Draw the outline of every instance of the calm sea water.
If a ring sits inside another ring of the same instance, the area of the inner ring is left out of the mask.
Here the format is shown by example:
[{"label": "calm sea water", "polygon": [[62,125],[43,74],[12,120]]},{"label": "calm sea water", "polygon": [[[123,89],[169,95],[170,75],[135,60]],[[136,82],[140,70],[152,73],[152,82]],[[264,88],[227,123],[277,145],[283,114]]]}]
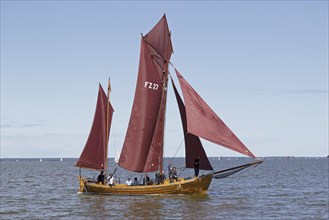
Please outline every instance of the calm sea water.
[{"label": "calm sea water", "polygon": [[[325,158],[265,158],[264,163],[254,168],[250,168],[224,179],[213,179],[207,195],[122,196],[77,194],[78,186],[77,178],[79,171],[74,166],[76,159],[68,159],[64,158],[62,162],[58,159],[45,159],[41,162],[37,159],[1,159],[0,194],[1,198],[0,211],[1,219],[151,219],[329,219],[329,159]],[[241,164],[252,161],[245,158],[224,158],[220,160],[211,157],[211,162],[217,170]],[[129,176],[134,178],[134,174],[118,169],[117,173],[124,179]],[[97,176],[97,172],[83,170],[82,174],[90,177]],[[174,160],[174,164],[179,168],[183,166],[184,159],[179,158]],[[188,176],[194,173],[190,170],[185,170],[179,175]],[[112,171],[115,167],[115,163],[109,163]]]}]

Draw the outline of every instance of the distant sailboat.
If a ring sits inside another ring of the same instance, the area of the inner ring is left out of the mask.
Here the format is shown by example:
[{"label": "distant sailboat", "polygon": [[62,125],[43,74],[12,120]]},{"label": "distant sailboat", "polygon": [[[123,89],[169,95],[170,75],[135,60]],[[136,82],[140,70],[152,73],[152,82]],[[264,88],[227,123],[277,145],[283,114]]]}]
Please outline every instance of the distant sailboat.
[{"label": "distant sailboat", "polygon": [[38,160],[41,162],[42,162],[42,159]]},{"label": "distant sailboat", "polygon": [[63,158],[60,158],[61,163],[63,160]]},{"label": "distant sailboat", "polygon": [[[165,15],[150,32],[142,37],[139,68],[134,100],[129,123],[120,157],[118,161],[118,166],[129,171],[143,174],[153,172],[158,172],[163,175],[163,157],[164,133],[170,58],[173,51],[170,33]],[[172,78],[171,80],[180,113],[184,133],[186,158],[185,163],[185,168],[193,168],[195,159],[200,158],[200,169],[210,171],[207,175],[187,179],[181,178],[176,182],[171,182],[167,179],[156,185],[145,185],[127,186],[123,183],[112,186],[103,185],[87,178],[79,177],[80,183],[79,193],[87,192],[111,194],[183,194],[202,193],[206,192],[213,178],[212,167],[200,141],[200,137],[212,142],[253,158],[256,158],[251,152],[224,123],[183,77],[175,67],[174,69],[183,94],[184,100],[180,96]],[[110,87],[109,82],[107,96],[100,85],[93,124],[85,146],[76,165],[77,167],[98,170],[104,170],[107,175],[107,149],[112,117],[114,111],[109,99]]]}]

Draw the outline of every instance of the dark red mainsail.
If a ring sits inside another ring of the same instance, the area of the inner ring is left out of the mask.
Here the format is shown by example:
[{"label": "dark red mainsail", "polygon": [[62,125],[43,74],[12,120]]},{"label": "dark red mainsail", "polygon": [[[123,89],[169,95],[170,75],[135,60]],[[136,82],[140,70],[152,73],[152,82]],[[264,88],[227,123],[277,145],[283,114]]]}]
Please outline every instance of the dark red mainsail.
[{"label": "dark red mainsail", "polygon": [[165,116],[165,111],[167,91],[168,67],[170,57],[173,51],[167,21],[165,15],[162,18],[147,35],[142,37],[141,42],[141,47],[139,68],[134,100],[128,128],[118,164],[121,167],[133,172],[152,172],[161,169],[163,153],[163,143]]},{"label": "dark red mainsail", "polygon": [[[76,164],[77,167],[86,168],[97,170],[105,170],[107,162],[107,141],[109,136],[112,118],[114,110],[112,106],[109,102],[108,98],[100,84],[99,87],[98,96],[95,113],[92,126],[87,141],[83,150]],[[108,123],[106,120],[108,113]],[[109,112],[106,111],[109,106]]]},{"label": "dark red mainsail", "polygon": [[173,80],[171,79],[174,91],[179,109],[181,117],[184,135],[185,143],[186,164],[186,168],[194,168],[194,160],[197,158],[201,159],[200,160],[200,164],[199,168],[205,170],[213,170],[213,169],[211,165],[205,152],[199,137],[187,132],[186,115],[185,105],[184,104],[178,92]]},{"label": "dark red mainsail", "polygon": [[187,132],[203,138],[207,140],[225,147],[238,152],[245,155],[255,158],[255,157],[248,149],[238,138],[217,115],[188,83],[179,72],[175,69],[176,74],[178,78],[182,91],[185,103],[187,120]]}]

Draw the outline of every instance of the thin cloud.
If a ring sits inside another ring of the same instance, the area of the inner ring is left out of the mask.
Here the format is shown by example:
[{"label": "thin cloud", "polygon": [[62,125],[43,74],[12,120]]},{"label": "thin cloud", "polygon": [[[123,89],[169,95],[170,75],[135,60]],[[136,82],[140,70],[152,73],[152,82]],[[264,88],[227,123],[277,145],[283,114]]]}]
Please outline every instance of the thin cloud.
[{"label": "thin cloud", "polygon": [[46,125],[44,124],[39,123],[35,123],[33,124],[25,124],[20,126],[23,127],[29,127],[27,128],[34,127],[40,127]]},{"label": "thin cloud", "polygon": [[300,90],[287,90],[283,91],[284,93],[291,94],[328,94],[328,90],[311,89],[310,89],[304,89]]},{"label": "thin cloud", "polygon": [[4,124],[0,126],[2,127],[0,128],[8,128],[15,127],[9,124]]},{"label": "thin cloud", "polygon": [[47,125],[48,124],[47,121],[43,120],[30,121],[32,122],[30,123],[24,123],[26,124],[15,122],[11,120],[10,121],[8,117],[1,117],[1,120],[6,121],[4,124],[0,124],[0,127],[3,128],[25,128],[38,127],[42,127]]},{"label": "thin cloud", "polygon": [[267,92],[263,89],[248,89],[244,91],[247,91],[245,92],[258,93],[262,93]]},{"label": "thin cloud", "polygon": [[[280,92],[286,94],[328,94],[328,90],[314,89],[302,89],[298,90],[282,90],[277,92]],[[243,91],[253,93],[272,93],[276,91],[271,91],[263,89],[248,89]]]},{"label": "thin cloud", "polygon": [[70,157],[79,155],[80,152],[85,140],[85,135],[79,134],[68,134],[48,133],[46,134],[28,135],[24,134],[12,135],[2,135],[1,140],[1,158],[30,157]]}]

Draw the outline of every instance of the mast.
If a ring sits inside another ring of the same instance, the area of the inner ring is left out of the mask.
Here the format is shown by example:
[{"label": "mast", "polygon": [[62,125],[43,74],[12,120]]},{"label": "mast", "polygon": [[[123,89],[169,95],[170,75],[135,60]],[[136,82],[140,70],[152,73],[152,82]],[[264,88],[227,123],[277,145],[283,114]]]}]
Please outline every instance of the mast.
[{"label": "mast", "polygon": [[[164,117],[164,121],[162,125],[163,127],[163,131],[165,130],[166,112],[167,97],[168,81],[168,66],[169,62],[164,61],[166,62],[165,65],[164,74],[163,81],[164,79],[163,86],[163,99]],[[162,148],[159,158],[160,161],[159,162],[160,175],[162,175],[163,168],[163,164],[164,146],[164,138],[165,132],[163,132],[162,135],[162,144],[161,142]]]},{"label": "mast", "polygon": [[108,80],[108,89],[107,93],[108,101],[107,105],[106,122],[106,139],[105,160],[105,177],[107,180],[108,172],[108,151],[109,135],[109,121],[110,105],[110,94],[111,90],[110,81],[110,77]]},{"label": "mast", "polygon": [[134,100],[130,118],[125,138],[118,165],[123,168],[133,172],[147,173],[148,172],[155,172],[162,168],[164,127],[166,100],[168,73],[168,64],[173,51],[170,37],[170,33],[165,14],[158,23],[153,27],[149,33],[144,36],[142,35],[139,67]]},{"label": "mast", "polygon": [[[156,131],[153,138],[151,147],[157,145],[159,149],[159,155],[153,154],[153,157],[157,156],[158,164],[158,169],[162,175],[163,167],[164,144],[166,112],[167,97],[168,77],[169,69],[168,71],[170,57],[173,52],[173,49],[171,41],[171,33],[168,26],[167,20],[165,14],[155,27],[143,38],[146,42],[148,46],[148,49],[153,59],[154,64],[157,66],[161,81],[162,87],[162,96],[158,118],[158,122],[156,127]],[[160,141],[157,143],[155,142]]]}]

